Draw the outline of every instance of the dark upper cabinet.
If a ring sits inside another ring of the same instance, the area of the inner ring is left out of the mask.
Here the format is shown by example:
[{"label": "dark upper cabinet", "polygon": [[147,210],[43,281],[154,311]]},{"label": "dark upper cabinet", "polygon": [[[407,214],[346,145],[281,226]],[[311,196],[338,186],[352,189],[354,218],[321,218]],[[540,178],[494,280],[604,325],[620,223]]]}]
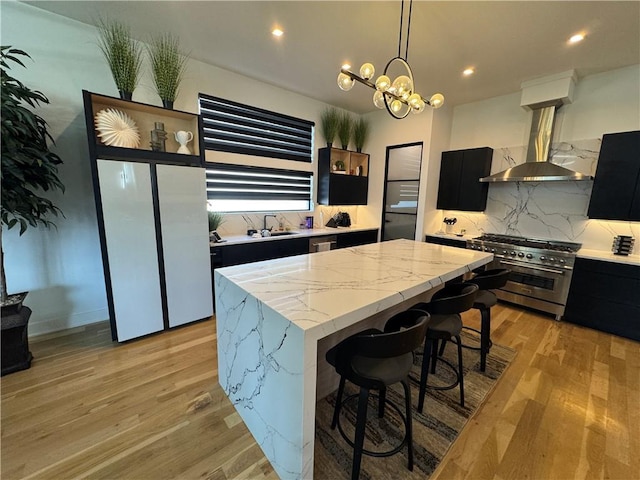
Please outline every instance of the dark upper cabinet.
[{"label": "dark upper cabinet", "polygon": [[318,188],[317,199],[319,204],[326,205],[366,205],[368,194],[368,178],[369,158],[368,154],[333,148],[323,148],[319,150],[318,162]]},{"label": "dark upper cabinet", "polygon": [[612,220],[640,221],[640,131],[631,131],[604,135],[600,152],[591,196],[588,211],[588,218]]},{"label": "dark upper cabinet", "polygon": [[479,179],[490,174],[493,151],[490,147],[477,148],[444,152],[442,154],[437,205],[437,209],[468,211],[485,211],[488,192],[488,184],[479,182]]}]

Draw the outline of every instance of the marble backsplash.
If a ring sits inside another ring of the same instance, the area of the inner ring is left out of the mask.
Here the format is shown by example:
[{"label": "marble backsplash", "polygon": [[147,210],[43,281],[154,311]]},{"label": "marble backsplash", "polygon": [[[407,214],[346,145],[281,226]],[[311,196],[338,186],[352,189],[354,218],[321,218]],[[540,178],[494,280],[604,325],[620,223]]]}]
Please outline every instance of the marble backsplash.
[{"label": "marble backsplash", "polygon": [[[478,235],[482,233],[494,233],[582,243],[584,248],[609,251],[615,235],[631,235],[638,238],[640,234],[640,222],[631,222],[592,220],[586,217],[593,181],[552,181],[547,182],[522,182],[490,183],[486,212],[481,213],[453,211],[442,211],[442,217],[457,217],[454,232],[465,230],[467,235]],[[593,139],[571,142],[563,142],[552,146],[551,161],[572,170],[591,175],[595,174],[601,139]],[[496,173],[524,162],[526,146],[494,149],[491,173]]]}]

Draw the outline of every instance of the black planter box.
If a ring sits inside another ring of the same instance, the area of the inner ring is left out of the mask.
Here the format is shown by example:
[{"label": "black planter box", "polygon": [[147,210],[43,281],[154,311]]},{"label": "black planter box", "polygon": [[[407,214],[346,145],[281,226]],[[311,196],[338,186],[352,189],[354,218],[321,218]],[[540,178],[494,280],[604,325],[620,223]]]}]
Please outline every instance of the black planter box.
[{"label": "black planter box", "polygon": [[32,312],[30,308],[25,306],[20,306],[19,309],[10,310],[2,308],[1,331],[1,376],[11,373],[30,368],[33,356],[29,350],[27,333],[28,327],[28,321]]}]

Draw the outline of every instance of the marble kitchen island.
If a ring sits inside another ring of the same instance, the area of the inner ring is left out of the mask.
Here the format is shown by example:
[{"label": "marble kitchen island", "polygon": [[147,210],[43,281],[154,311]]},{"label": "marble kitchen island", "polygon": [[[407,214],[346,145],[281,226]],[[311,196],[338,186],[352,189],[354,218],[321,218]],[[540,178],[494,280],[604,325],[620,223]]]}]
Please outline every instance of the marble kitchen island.
[{"label": "marble kitchen island", "polygon": [[313,478],[314,441],[317,376],[326,366],[323,353],[318,360],[318,343],[336,337],[337,342],[350,331],[359,331],[370,318],[387,319],[387,313],[438,287],[444,283],[491,261],[493,254],[407,240],[396,240],[386,242],[216,269],[214,274],[215,290],[219,382],[279,476],[284,479]]}]

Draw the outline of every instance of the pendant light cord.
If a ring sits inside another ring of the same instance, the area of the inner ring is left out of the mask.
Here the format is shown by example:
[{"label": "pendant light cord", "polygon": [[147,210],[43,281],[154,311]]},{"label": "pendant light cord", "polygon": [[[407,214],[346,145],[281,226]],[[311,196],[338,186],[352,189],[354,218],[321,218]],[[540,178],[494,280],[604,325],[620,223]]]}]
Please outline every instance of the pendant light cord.
[{"label": "pendant light cord", "polygon": [[406,44],[404,57],[402,57],[401,52],[402,39],[404,22],[404,0],[402,0],[401,4],[400,27],[399,31],[398,52],[398,57],[402,58],[408,62],[408,53],[410,32],[410,28],[412,12],[412,6],[413,0],[409,0],[409,10],[407,24]]}]

